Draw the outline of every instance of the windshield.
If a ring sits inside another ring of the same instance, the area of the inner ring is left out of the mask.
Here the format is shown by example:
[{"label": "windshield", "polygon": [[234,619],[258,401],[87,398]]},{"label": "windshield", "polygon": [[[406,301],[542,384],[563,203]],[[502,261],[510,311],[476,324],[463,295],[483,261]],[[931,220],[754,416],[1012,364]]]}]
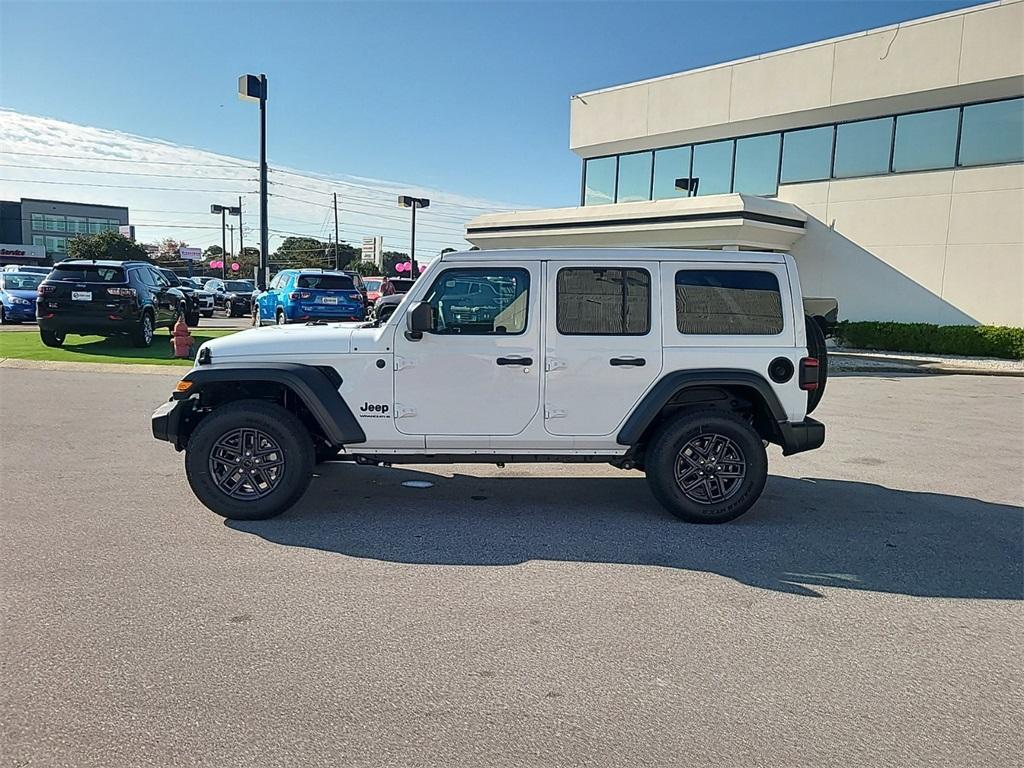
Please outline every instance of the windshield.
[{"label": "windshield", "polygon": [[13,273],[4,273],[2,276],[3,287],[7,290],[20,290],[31,291],[35,290],[45,277],[39,274]]},{"label": "windshield", "polygon": [[125,283],[125,272],[123,267],[86,264],[80,265],[69,264],[55,266],[48,279],[52,281],[95,283]]},{"label": "windshield", "polygon": [[312,274],[307,275],[300,275],[296,287],[303,288],[325,290],[354,290],[354,285],[352,279],[346,275]]},{"label": "windshield", "polygon": [[364,284],[368,291],[377,291],[381,288],[382,281],[377,279],[365,279]]},{"label": "windshield", "polygon": [[251,292],[253,289],[252,285],[244,281],[232,280],[234,281],[225,281],[225,286],[227,291],[236,292]]}]

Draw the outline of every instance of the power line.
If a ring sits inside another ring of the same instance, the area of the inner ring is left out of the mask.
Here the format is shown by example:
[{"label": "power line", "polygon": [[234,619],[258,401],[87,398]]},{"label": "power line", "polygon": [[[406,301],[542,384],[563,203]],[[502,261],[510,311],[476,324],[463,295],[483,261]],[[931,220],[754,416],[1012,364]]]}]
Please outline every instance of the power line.
[{"label": "power line", "polygon": [[[220,193],[238,195],[240,190],[206,189],[163,187],[154,187],[130,185],[124,185],[102,184],[86,182],[44,181],[46,180],[0,178],[0,182],[5,182],[35,184],[43,184],[86,187],[116,188],[125,189],[180,192],[196,192],[220,194]],[[258,194],[254,192],[243,192],[240,194]],[[200,180],[193,177],[194,180]]]},{"label": "power line", "polygon": [[120,171],[49,167],[21,164],[0,164],[1,168],[13,168],[60,172],[71,172],[95,174],[117,175],[142,177],[188,179],[193,181],[202,180],[252,182],[258,181],[254,178],[239,179],[228,177],[208,177],[193,175],[177,174],[143,173],[132,171]]},{"label": "power line", "polygon": [[89,156],[23,152],[4,150],[3,154],[10,155],[63,159],[86,160],[101,162],[114,162],[153,165],[161,165],[191,167],[235,168],[251,170],[256,170],[255,166],[245,165],[240,162],[232,164],[203,163],[179,161],[163,161]]}]

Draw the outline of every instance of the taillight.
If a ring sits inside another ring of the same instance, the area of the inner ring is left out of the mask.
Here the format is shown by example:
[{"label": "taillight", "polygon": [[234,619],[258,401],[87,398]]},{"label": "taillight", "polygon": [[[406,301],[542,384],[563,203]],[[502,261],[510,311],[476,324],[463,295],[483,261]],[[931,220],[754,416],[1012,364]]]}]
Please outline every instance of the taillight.
[{"label": "taillight", "polygon": [[296,291],[289,294],[289,300],[309,299],[311,297],[311,293],[307,291]]},{"label": "taillight", "polygon": [[355,301],[361,301],[362,299],[362,294],[357,292],[352,294],[351,295],[350,293],[349,298]]},{"label": "taillight", "polygon": [[799,385],[800,389],[810,391],[818,389],[819,385],[819,374],[820,364],[818,358],[808,357],[803,357],[800,362],[800,368]]},{"label": "taillight", "polygon": [[107,289],[108,294],[115,296],[134,298],[137,294],[136,289],[132,288],[111,287]]},{"label": "taillight", "polygon": [[56,290],[56,286],[44,284],[41,284],[38,288],[38,294],[43,295],[54,292]]}]

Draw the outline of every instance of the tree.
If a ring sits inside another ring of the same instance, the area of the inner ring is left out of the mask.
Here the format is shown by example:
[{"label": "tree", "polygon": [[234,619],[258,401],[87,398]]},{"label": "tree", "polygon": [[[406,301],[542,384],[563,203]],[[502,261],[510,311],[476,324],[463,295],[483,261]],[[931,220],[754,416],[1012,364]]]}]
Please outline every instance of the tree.
[{"label": "tree", "polygon": [[396,264],[409,261],[408,253],[393,251],[384,251],[382,255],[382,259],[384,267],[383,271],[386,276],[402,276],[395,268]]},{"label": "tree", "polygon": [[[333,243],[327,243],[311,237],[286,237],[271,257],[272,261],[283,267],[317,267],[327,269],[335,268],[335,247]],[[339,267],[344,268],[359,255],[359,251],[352,246],[341,242],[337,247]]]},{"label": "tree", "polygon": [[68,257],[77,259],[136,260],[149,261],[149,255],[143,246],[116,231],[106,231],[98,234],[78,235],[68,241],[67,247]]},{"label": "tree", "polygon": [[154,260],[160,263],[180,263],[181,261],[179,250],[188,245],[185,241],[176,240],[173,238],[166,238],[156,243],[156,251]]},{"label": "tree", "polygon": [[373,262],[369,261],[358,261],[349,265],[348,268],[363,276],[375,276],[380,272],[380,268]]},{"label": "tree", "polygon": [[211,245],[204,250],[203,255],[206,260],[215,259],[219,258],[224,252],[220,245]]}]

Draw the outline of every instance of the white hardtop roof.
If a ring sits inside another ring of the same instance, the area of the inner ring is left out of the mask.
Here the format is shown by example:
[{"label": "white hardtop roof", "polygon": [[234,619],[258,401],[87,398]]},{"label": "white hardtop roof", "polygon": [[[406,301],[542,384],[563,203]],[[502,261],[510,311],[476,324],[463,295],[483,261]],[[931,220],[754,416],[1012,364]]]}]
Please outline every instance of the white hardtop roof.
[{"label": "white hardtop roof", "polygon": [[657,261],[676,262],[680,261],[738,263],[785,263],[785,254],[771,252],[651,248],[595,248],[551,247],[530,249],[493,249],[469,251],[449,252],[439,258],[444,262],[483,261],[492,260],[513,261],[604,261],[613,262],[626,260],[637,261]]}]

